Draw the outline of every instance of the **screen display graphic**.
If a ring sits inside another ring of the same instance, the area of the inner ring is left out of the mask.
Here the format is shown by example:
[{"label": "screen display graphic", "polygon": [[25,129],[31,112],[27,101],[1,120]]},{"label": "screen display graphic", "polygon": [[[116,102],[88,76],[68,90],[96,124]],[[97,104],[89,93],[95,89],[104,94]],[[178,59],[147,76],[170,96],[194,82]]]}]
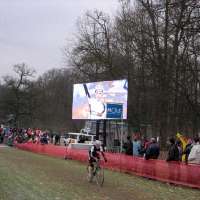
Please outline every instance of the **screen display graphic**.
[{"label": "screen display graphic", "polygon": [[92,120],[99,119],[127,119],[127,109],[128,87],[128,83],[125,79],[123,80],[106,81],[100,82],[93,82],[89,83],[75,84],[73,88],[73,97],[72,118],[75,119],[94,119]]}]

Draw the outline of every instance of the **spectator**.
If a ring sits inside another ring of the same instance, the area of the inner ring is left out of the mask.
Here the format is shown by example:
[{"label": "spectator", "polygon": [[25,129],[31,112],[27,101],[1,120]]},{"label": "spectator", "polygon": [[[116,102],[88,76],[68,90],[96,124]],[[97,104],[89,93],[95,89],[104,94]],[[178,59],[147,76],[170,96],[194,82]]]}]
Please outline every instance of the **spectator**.
[{"label": "spectator", "polygon": [[188,159],[188,163],[196,164],[200,164],[200,142],[199,137],[196,137],[194,140],[194,144],[189,155]]},{"label": "spectator", "polygon": [[160,149],[158,143],[157,143],[155,138],[151,138],[151,142],[149,146],[148,146],[146,150],[145,157],[146,160],[151,159],[157,159],[160,153]]},{"label": "spectator", "polygon": [[35,131],[32,131],[32,136],[31,134],[32,142],[33,143],[35,143]]},{"label": "spectator", "polygon": [[79,138],[80,139],[76,142],[81,143],[85,143],[86,139],[85,136],[80,135]]},{"label": "spectator", "polygon": [[142,156],[145,155],[147,149],[151,143],[151,141],[150,141],[144,137],[143,141],[142,141],[140,153]]},{"label": "spectator", "polygon": [[131,139],[131,137],[129,136],[127,136],[127,141],[124,145],[124,147],[126,155],[133,155],[133,145]]},{"label": "spectator", "polygon": [[55,136],[55,140],[54,145],[58,145],[56,144],[60,145],[60,137],[59,133],[56,133]]},{"label": "spectator", "polygon": [[47,134],[48,133],[44,132],[43,133],[41,136],[40,140],[41,144],[48,144],[48,141]]},{"label": "spectator", "polygon": [[0,128],[0,144],[3,143],[4,136],[4,132],[3,128]]},{"label": "spectator", "polygon": [[65,146],[69,146],[70,143],[73,143],[72,139],[69,137],[68,139],[67,136],[65,136],[64,140],[64,144]]},{"label": "spectator", "polygon": [[140,156],[141,146],[141,142],[136,138],[134,138],[133,143],[132,147],[133,145],[133,156]]},{"label": "spectator", "polygon": [[49,133],[50,139],[50,143],[53,144],[53,139],[54,135],[51,129]]},{"label": "spectator", "polygon": [[193,146],[192,144],[192,140],[190,139],[189,139],[184,151],[183,154],[185,154],[185,161],[186,165],[188,162],[188,158],[190,153]]},{"label": "spectator", "polygon": [[31,139],[32,135],[32,131],[31,128],[28,128],[27,132],[28,138],[29,139]]},{"label": "spectator", "polygon": [[175,139],[174,138],[170,138],[169,140],[170,146],[168,151],[168,155],[166,161],[179,161],[179,151],[177,145],[175,143]]},{"label": "spectator", "polygon": [[61,134],[59,132],[58,135],[58,144],[60,145]]},{"label": "spectator", "polygon": [[182,144],[180,140],[177,140],[176,143],[177,148],[178,146],[179,154],[179,161],[182,161],[182,157],[183,153]]}]

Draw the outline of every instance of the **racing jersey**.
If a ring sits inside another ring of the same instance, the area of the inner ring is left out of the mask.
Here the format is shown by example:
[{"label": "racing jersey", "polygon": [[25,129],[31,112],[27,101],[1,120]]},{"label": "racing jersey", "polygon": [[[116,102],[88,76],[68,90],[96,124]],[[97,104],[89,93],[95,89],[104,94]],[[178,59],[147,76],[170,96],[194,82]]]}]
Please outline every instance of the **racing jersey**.
[{"label": "racing jersey", "polygon": [[92,158],[98,158],[99,160],[100,157],[99,152],[103,153],[103,149],[102,145],[98,148],[94,145],[90,148],[89,153],[89,157]]}]

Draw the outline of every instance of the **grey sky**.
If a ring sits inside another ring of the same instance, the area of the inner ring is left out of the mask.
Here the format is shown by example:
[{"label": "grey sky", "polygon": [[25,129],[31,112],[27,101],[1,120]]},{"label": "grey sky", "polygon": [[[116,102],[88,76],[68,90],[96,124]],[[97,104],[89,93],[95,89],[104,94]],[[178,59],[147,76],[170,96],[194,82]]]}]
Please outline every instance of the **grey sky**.
[{"label": "grey sky", "polygon": [[15,64],[24,62],[36,70],[38,75],[52,68],[58,67],[62,67],[62,54],[61,50],[64,46],[67,39],[71,38],[76,31],[76,21],[86,10],[99,9],[112,15],[115,13],[118,6],[118,0],[0,0],[0,78],[7,74],[11,74],[13,65]]}]

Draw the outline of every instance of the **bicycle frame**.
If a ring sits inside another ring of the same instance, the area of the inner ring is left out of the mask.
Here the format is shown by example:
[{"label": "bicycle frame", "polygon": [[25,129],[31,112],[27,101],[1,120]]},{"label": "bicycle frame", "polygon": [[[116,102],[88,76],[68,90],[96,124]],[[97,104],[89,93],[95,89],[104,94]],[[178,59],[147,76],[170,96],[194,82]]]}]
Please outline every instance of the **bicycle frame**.
[{"label": "bicycle frame", "polygon": [[[100,160],[97,160],[99,161],[93,163],[94,165],[94,167],[91,167],[89,164],[87,167],[88,177],[88,181],[91,182],[92,182],[93,178],[95,178],[97,185],[102,186],[104,182],[104,172],[103,167],[100,166]],[[90,169],[88,168],[92,168],[92,170]]]}]

